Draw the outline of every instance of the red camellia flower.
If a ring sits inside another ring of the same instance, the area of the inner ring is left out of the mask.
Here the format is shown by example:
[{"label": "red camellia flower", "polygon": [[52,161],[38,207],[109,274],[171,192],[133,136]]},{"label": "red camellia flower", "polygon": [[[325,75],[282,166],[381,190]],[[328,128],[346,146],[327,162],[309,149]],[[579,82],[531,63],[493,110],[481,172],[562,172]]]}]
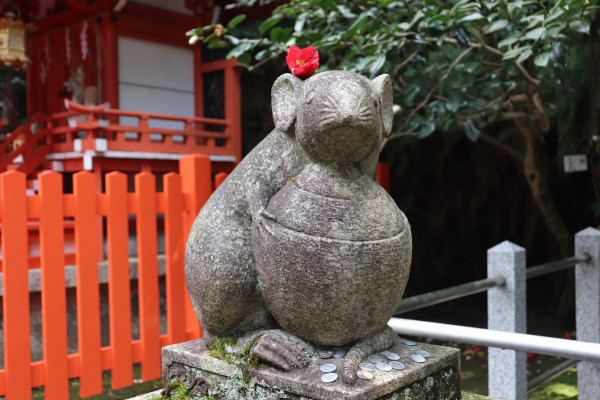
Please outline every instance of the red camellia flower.
[{"label": "red camellia flower", "polygon": [[319,58],[318,51],[313,47],[309,47],[302,49],[296,46],[293,46],[288,49],[288,53],[286,59],[287,64],[292,74],[301,79],[305,79],[311,76],[315,72],[319,65]]}]

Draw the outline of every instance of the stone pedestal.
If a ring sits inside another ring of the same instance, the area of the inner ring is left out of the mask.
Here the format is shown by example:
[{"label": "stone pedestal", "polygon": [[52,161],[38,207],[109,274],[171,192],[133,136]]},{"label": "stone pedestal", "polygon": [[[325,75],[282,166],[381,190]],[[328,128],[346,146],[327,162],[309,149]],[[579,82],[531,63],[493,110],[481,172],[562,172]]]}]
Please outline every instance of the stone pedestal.
[{"label": "stone pedestal", "polygon": [[[162,351],[163,385],[165,389],[177,390],[175,381],[180,381],[192,399],[205,399],[204,394],[216,399],[252,399],[259,400],[297,399],[334,400],[409,399],[448,400],[461,399],[460,382],[460,351],[457,349],[418,343],[412,346],[403,344],[400,340],[389,350],[400,355],[399,361],[405,365],[405,369],[386,372],[378,370],[373,372],[374,378],[370,380],[358,379],[355,385],[345,385],[341,378],[342,358],[323,359],[315,358],[309,367],[285,372],[263,366],[255,368],[242,367],[211,356],[203,339],[164,347]],[[339,377],[335,382],[323,383],[320,378],[326,373],[319,371],[322,364],[336,364]],[[422,362],[412,361],[411,356],[418,350],[423,350],[431,355]]]}]

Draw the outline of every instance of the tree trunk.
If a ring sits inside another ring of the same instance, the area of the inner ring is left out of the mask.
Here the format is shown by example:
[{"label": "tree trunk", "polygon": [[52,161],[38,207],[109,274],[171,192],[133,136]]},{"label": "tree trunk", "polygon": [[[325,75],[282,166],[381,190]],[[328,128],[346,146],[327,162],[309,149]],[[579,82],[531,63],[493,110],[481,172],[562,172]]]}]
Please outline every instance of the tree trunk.
[{"label": "tree trunk", "polygon": [[541,165],[540,161],[543,151],[539,133],[519,122],[517,125],[525,139],[526,149],[523,164],[525,177],[528,183],[534,199],[544,219],[546,226],[555,240],[560,251],[561,257],[566,258],[572,256],[573,248],[572,242],[573,238],[556,209],[551,191],[547,181],[546,174]]},{"label": "tree trunk", "polygon": [[[540,129],[536,126],[527,126],[523,120],[515,121],[519,131],[524,135],[526,147],[523,163],[525,175],[534,199],[543,217],[546,226],[557,243],[561,258],[573,256],[573,237],[556,210],[552,194],[547,181],[547,174],[541,163],[543,152],[540,136]],[[570,326],[574,323],[573,318],[573,310],[575,306],[574,282],[573,271],[569,270],[566,274],[560,296],[558,315],[560,322]]]}]

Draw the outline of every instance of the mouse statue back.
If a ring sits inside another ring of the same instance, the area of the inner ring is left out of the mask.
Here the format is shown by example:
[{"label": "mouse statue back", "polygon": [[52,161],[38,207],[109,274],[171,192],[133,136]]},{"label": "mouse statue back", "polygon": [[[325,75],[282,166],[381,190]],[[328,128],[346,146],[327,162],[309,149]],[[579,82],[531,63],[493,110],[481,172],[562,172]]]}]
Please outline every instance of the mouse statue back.
[{"label": "mouse statue back", "polygon": [[383,75],[371,80],[348,71],[327,71],[303,80],[289,74],[281,75],[272,86],[272,108],[276,128],[246,157],[215,192],[200,212],[189,235],[186,251],[186,280],[192,304],[208,341],[227,335],[240,338],[232,351],[253,355],[283,370],[305,367],[313,362],[315,352],[334,346],[346,348],[342,376],[346,384],[354,384],[359,363],[369,354],[389,348],[398,339],[387,323],[399,304],[408,279],[412,247],[410,227],[406,218],[388,194],[376,183],[376,170],[382,139],[390,133],[392,121],[392,89],[389,76]]}]

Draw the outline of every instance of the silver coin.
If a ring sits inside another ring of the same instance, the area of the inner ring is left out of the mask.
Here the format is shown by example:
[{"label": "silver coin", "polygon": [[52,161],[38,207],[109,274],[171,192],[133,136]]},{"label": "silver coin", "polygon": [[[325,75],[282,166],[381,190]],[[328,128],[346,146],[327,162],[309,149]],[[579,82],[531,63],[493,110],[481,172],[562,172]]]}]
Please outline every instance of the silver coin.
[{"label": "silver coin", "polygon": [[319,358],[323,359],[327,359],[332,358],[334,354],[333,351],[329,350],[324,350],[326,351],[321,351],[319,354]]},{"label": "silver coin", "polygon": [[320,370],[321,372],[325,372],[327,373],[335,371],[337,369],[336,365],[332,364],[323,364],[325,365],[321,365]]},{"label": "silver coin", "polygon": [[368,361],[375,364],[380,363],[381,363],[385,360],[381,357],[376,355],[371,355],[367,357]]},{"label": "silver coin", "polygon": [[415,354],[414,354],[410,356],[413,361],[421,363],[424,363],[426,360],[423,356]]},{"label": "silver coin", "polygon": [[337,380],[338,376],[336,373],[327,373],[321,377],[322,382],[328,383],[333,382],[336,380]]},{"label": "silver coin", "polygon": [[356,375],[361,379],[365,380],[369,380],[373,379],[373,375],[371,372],[364,370],[360,370],[356,372]]},{"label": "silver coin", "polygon": [[418,356],[419,355],[425,358],[429,358],[431,354],[426,351],[422,350],[418,350],[415,352]]},{"label": "silver coin", "polygon": [[393,369],[398,370],[403,370],[405,367],[405,365],[397,361],[391,361],[389,364]]},{"label": "silver coin", "polygon": [[375,371],[376,368],[371,364],[365,363],[361,363],[359,366],[360,369],[366,371],[372,372]]},{"label": "silver coin", "polygon": [[401,339],[401,343],[408,346],[415,346],[416,344],[416,342],[404,339],[402,341]]},{"label": "silver coin", "polygon": [[382,353],[386,358],[390,360],[394,360],[395,361],[400,359],[400,357],[398,354],[388,351],[386,351]]},{"label": "silver coin", "polygon": [[335,348],[333,351],[333,357],[336,358],[343,358],[346,354],[346,350],[341,348]]},{"label": "silver coin", "polygon": [[391,369],[393,368],[389,365],[385,363],[377,363],[376,366],[377,369],[385,372],[393,370]]}]

